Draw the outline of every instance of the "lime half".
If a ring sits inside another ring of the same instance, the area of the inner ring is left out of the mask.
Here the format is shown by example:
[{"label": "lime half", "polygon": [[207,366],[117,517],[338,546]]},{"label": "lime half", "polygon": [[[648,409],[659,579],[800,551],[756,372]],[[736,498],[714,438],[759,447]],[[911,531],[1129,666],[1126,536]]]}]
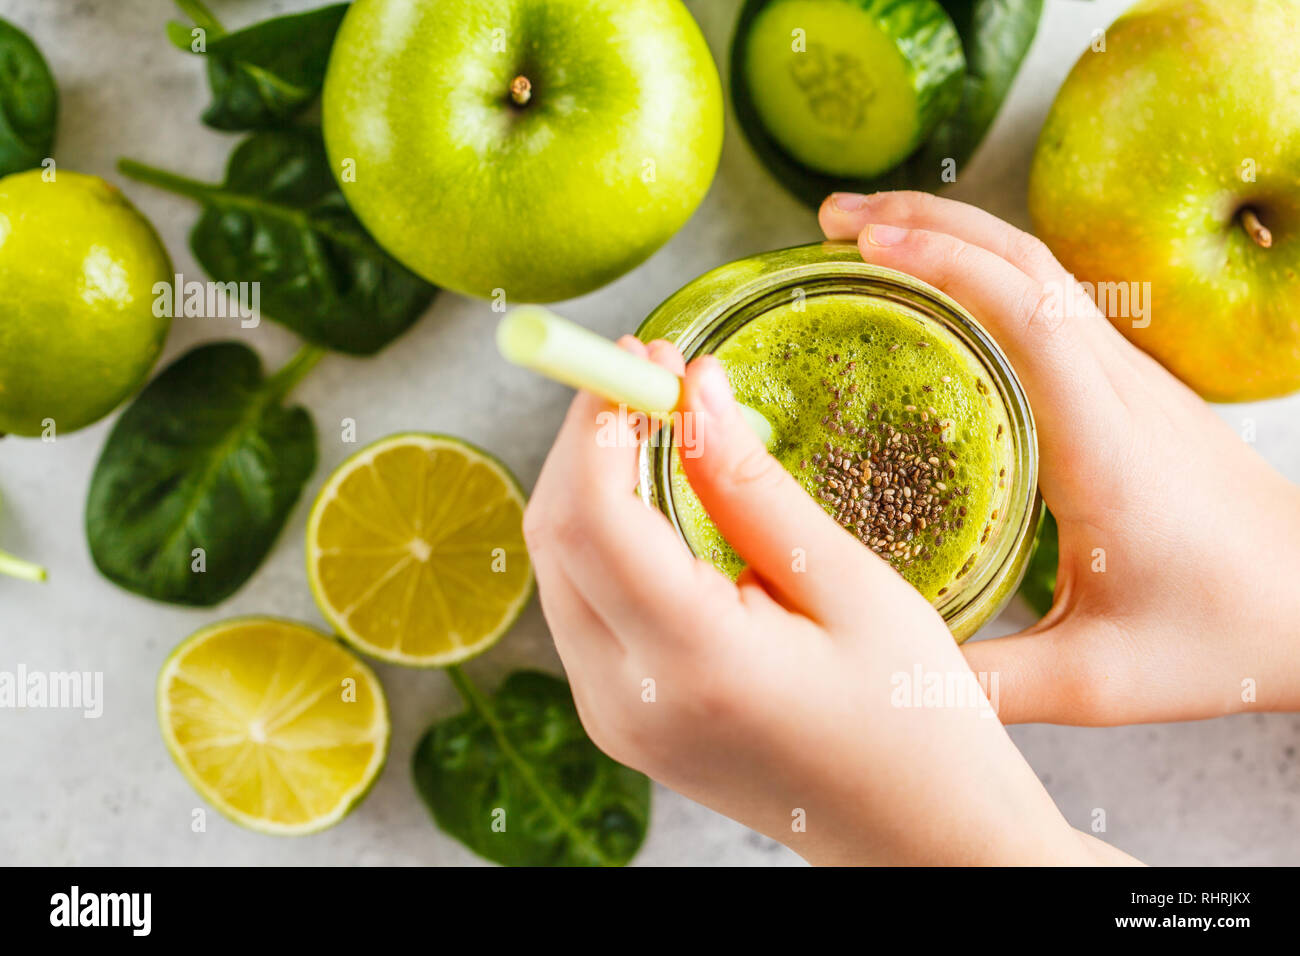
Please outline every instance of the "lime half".
[{"label": "lime half", "polygon": [[397,664],[420,667],[447,666],[476,655],[494,643],[511,627],[531,595],[533,574],[522,536],[522,516],[526,501],[518,482],[496,458],[456,438],[429,434],[400,434],[381,440],[350,457],[328,478],[315,503],[307,526],[307,567],[310,584],[322,613],[344,639],[363,652]]},{"label": "lime half", "polygon": [[383,689],[368,666],[336,641],[304,625],[265,618],[247,618],[224,622],[201,630],[183,642],[164,663],[157,687],[158,717],[168,751],[199,794],[230,819],[260,833],[296,836],[321,830],[338,822],[363,798],[381,770],[387,754],[390,726]]}]

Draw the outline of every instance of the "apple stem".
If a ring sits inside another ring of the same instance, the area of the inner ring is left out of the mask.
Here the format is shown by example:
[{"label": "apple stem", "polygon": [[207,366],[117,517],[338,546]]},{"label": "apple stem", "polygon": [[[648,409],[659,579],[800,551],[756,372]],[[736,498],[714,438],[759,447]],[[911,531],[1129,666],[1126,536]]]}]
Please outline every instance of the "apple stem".
[{"label": "apple stem", "polygon": [[1247,207],[1242,210],[1240,214],[1241,222],[1251,239],[1261,247],[1266,249],[1271,247],[1273,241],[1271,232],[1260,220],[1254,209]]},{"label": "apple stem", "polygon": [[514,78],[510,85],[510,96],[512,101],[517,105],[521,106],[525,105],[530,101],[532,93],[531,81],[526,76],[520,75]]}]

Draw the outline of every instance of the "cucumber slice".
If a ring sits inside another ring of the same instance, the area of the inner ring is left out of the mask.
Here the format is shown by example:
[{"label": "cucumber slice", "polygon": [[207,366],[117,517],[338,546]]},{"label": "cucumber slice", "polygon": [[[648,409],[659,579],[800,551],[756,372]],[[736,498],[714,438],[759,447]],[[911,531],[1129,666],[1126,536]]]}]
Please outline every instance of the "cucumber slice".
[{"label": "cucumber slice", "polygon": [[736,49],[742,58],[741,73],[759,120],[778,145],[803,166],[831,176],[871,177],[892,169],[913,153],[940,122],[952,114],[961,100],[966,66],[960,37],[950,17],[936,0],[768,0],[752,18]]}]

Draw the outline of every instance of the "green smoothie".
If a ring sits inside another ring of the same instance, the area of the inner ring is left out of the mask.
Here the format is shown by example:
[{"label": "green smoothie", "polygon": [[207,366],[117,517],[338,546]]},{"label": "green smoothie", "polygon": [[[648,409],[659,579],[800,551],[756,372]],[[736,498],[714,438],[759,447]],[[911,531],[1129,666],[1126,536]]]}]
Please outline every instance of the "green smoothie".
[{"label": "green smoothie", "polygon": [[[885,559],[931,602],[958,586],[1004,518],[1014,459],[1006,411],[974,354],[948,330],[904,307],[879,299],[835,292],[777,306],[746,324],[716,350],[738,398],[766,416],[775,430],[774,455],[844,528]],[[691,549],[734,577],[744,564],[719,533],[692,491],[675,451],[671,485],[675,510]]]}]

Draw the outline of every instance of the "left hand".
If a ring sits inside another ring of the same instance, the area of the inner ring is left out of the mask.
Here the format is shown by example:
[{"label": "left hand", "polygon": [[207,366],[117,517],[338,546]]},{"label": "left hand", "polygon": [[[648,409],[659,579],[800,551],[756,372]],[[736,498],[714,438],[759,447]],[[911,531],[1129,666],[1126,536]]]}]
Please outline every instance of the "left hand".
[{"label": "left hand", "polygon": [[1060,530],[1060,562],[1054,606],[1041,622],[1020,634],[963,646],[974,671],[999,674],[999,715],[1004,721],[1102,725],[1209,718],[1249,710],[1300,711],[1300,650],[1295,623],[1300,617],[1300,492],[1223,423],[1198,396],[1120,334],[1040,241],[975,207],[923,193],[895,192],[867,196],[836,194],[823,203],[819,219],[829,239],[856,239],[865,261],[907,272],[936,286],[970,309],[1006,351],[1028,394],[1039,429],[1040,488]]}]

